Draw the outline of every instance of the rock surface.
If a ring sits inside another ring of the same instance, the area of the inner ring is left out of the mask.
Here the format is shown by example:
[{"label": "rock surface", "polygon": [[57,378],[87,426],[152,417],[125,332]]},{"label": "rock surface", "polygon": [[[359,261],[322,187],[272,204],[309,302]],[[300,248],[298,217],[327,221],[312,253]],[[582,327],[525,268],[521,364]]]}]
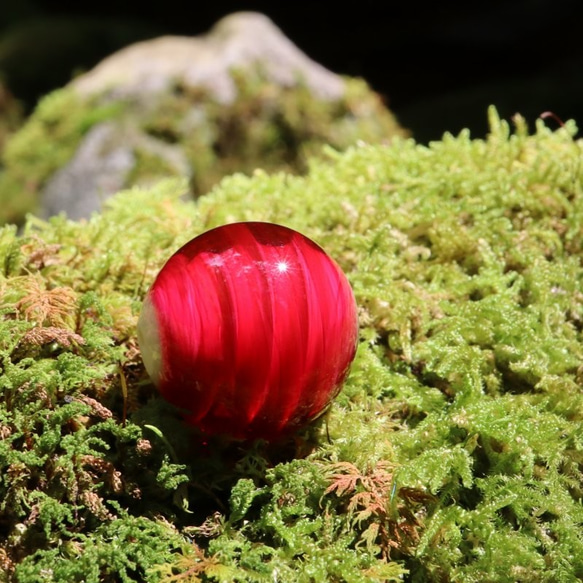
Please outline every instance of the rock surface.
[{"label": "rock surface", "polygon": [[261,68],[268,81],[284,87],[292,87],[302,80],[316,97],[324,99],[338,99],[342,97],[345,87],[342,78],[313,61],[293,44],[270,19],[260,13],[248,12],[238,12],[221,19],[208,34],[197,37],[166,36],[134,44],[110,56],[91,71],[77,78],[71,84],[84,96],[99,94],[109,89],[115,97],[137,97],[147,94],[170,90],[178,81],[186,87],[207,89],[214,98],[223,103],[233,102],[238,94],[231,75],[232,68],[247,68],[256,63],[261,63]]},{"label": "rock surface", "polygon": [[47,218],[66,209],[68,217],[74,220],[87,217],[94,211],[98,210],[102,199],[121,189],[134,163],[135,159],[129,147],[121,144],[117,138],[115,124],[105,123],[96,126],[87,134],[75,155],[68,165],[56,172],[45,188],[43,195],[43,216]]},{"label": "rock surface", "polygon": [[153,139],[146,135],[138,133],[132,128],[120,126],[112,122],[104,122],[93,127],[85,137],[72,160],[54,174],[45,187],[42,198],[42,217],[47,218],[65,211],[68,217],[75,220],[89,217],[92,213],[100,210],[102,201],[125,187],[128,178],[136,163],[136,151],[147,151],[165,161],[176,169],[177,173],[188,175],[188,165],[180,149]]}]

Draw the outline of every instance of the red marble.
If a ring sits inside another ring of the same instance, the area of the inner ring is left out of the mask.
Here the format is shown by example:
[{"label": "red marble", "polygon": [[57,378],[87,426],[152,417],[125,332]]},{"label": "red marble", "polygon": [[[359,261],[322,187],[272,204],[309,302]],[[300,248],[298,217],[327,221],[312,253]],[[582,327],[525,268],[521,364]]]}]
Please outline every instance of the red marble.
[{"label": "red marble", "polygon": [[261,438],[273,440],[295,431],[321,414],[340,390],[355,354],[358,332],[357,309],[351,287],[339,266],[316,243],[294,230],[271,223],[243,222],[218,227],[196,237],[176,252],[162,268],[146,297],[138,325],[138,337],[146,368],[163,397],[183,410],[185,419],[208,434],[223,434],[236,438]]}]

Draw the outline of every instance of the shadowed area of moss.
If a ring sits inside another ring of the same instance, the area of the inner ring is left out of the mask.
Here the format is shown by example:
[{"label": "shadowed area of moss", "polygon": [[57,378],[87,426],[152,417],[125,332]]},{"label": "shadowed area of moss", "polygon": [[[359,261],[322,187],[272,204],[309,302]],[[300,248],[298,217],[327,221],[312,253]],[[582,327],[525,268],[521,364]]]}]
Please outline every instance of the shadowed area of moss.
[{"label": "shadowed area of moss", "polygon": [[[572,123],[553,132],[539,121],[532,136],[519,116],[514,133],[491,109],[489,138],[473,141],[466,132],[423,147],[404,139],[387,146],[360,146],[343,153],[328,150],[329,161],[313,161],[306,177],[258,172],[252,177],[233,175],[196,203],[180,200],[181,182],[160,182],[154,189],[124,191],[109,201],[105,211],[86,222],[29,220],[22,236],[7,226],[0,233],[0,563],[5,581],[270,581],[291,582],[456,581],[569,582],[583,578],[583,352],[582,237],[583,231],[582,148]],[[320,243],[342,266],[352,284],[360,310],[360,341],[357,356],[345,387],[333,405],[325,426],[309,428],[294,441],[278,445],[201,442],[158,397],[145,376],[136,345],[135,326],[143,294],[166,259],[183,243],[210,227],[236,220],[268,220],[294,227]]]}]

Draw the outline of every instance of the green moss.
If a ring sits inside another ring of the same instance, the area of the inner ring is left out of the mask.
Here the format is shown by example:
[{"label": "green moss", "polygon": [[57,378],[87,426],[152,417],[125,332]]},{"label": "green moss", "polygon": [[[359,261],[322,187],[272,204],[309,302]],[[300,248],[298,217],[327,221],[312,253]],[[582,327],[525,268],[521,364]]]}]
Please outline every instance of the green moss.
[{"label": "green moss", "polygon": [[[30,219],[20,237],[11,226],[0,231],[0,527],[0,559],[7,581],[181,581],[509,581],[573,582],[583,578],[583,540],[582,257],[583,203],[581,149],[573,122],[553,132],[539,122],[531,135],[520,117],[514,131],[491,110],[489,138],[475,141],[465,132],[422,147],[406,139],[384,146],[363,145],[311,161],[307,176],[257,171],[253,177],[234,174],[196,203],[181,200],[182,182],[162,182],[150,190],[126,190],[109,201],[104,212],[85,222]],[[296,228],[317,241],[341,264],[351,281],[360,310],[360,344],[350,376],[323,426],[309,428],[294,441],[276,446],[258,442],[247,448],[213,440],[201,446],[157,395],[145,375],[136,345],[135,322],[144,293],[163,263],[180,244],[212,226],[243,219],[275,221]]]},{"label": "green moss", "polygon": [[159,181],[179,174],[177,168],[159,156],[145,149],[136,148],[133,153],[135,158],[134,166],[127,179],[128,183],[132,184],[139,181],[143,185],[154,184]]},{"label": "green moss", "polygon": [[0,156],[4,148],[5,143],[9,137],[19,128],[23,121],[24,114],[22,105],[11,93],[7,88],[0,73]]}]

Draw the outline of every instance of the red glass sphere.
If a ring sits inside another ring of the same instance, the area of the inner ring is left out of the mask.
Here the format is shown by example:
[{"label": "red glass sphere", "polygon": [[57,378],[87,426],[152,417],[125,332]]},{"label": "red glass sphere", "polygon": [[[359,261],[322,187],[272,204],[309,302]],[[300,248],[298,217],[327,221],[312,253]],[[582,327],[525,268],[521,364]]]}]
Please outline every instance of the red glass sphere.
[{"label": "red glass sphere", "polygon": [[183,411],[186,420],[208,434],[223,434],[238,438],[276,439],[294,431],[320,415],[339,392],[355,354],[358,331],[356,303],[349,283],[338,265],[312,240],[285,226],[262,222],[241,222],[214,228],[193,239],[176,252],[163,267],[146,296],[138,324],[138,339],[146,369],[163,397]]}]

